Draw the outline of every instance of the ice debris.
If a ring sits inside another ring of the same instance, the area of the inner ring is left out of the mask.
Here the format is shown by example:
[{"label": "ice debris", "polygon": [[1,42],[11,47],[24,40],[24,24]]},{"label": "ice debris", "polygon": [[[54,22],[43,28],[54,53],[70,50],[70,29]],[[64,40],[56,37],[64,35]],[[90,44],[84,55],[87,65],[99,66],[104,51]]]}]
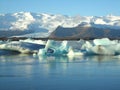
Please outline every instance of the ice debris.
[{"label": "ice debris", "polygon": [[[39,49],[38,55],[65,55],[69,56],[88,55],[119,55],[120,53],[120,45],[119,40],[110,40],[107,38],[104,38],[100,39],[96,39],[87,41],[83,40],[78,41],[79,45],[79,50],[77,45],[77,47],[73,47],[76,46],[72,44],[72,47],[71,44],[69,42],[71,41],[64,41],[60,42],[52,40],[48,40],[44,49]],[[73,43],[76,41],[72,41],[72,43],[76,44],[77,43]]]},{"label": "ice debris", "polygon": [[50,40],[43,42],[45,41],[39,41],[28,39],[29,40],[11,41],[3,42],[2,40],[0,43],[0,48],[1,50],[5,50],[16,51],[22,53],[34,53],[35,56],[37,54],[38,56],[43,55],[61,55],[70,56],[74,57],[72,56],[90,55],[120,55],[120,41],[118,40],[111,40],[107,38],[102,38],[102,39],[86,40],[82,40],[82,39],[78,41],[60,41]]},{"label": "ice debris", "polygon": [[67,41],[62,41],[61,43],[53,40],[48,40],[44,49],[39,49],[38,55],[66,55],[68,52],[69,46],[68,48]]},{"label": "ice debris", "polygon": [[46,45],[42,45],[33,43],[24,42],[18,41],[7,41],[9,42],[5,42],[1,44],[0,45],[0,49],[3,50],[15,51],[16,52],[27,54],[33,53],[37,53],[40,48],[44,48],[45,46]]},{"label": "ice debris", "polygon": [[107,38],[103,38],[101,39],[96,39],[92,41],[86,41],[86,43],[84,43],[82,47],[86,52],[87,54],[91,54],[104,55],[115,55],[120,54],[120,45],[119,40],[110,40]]}]

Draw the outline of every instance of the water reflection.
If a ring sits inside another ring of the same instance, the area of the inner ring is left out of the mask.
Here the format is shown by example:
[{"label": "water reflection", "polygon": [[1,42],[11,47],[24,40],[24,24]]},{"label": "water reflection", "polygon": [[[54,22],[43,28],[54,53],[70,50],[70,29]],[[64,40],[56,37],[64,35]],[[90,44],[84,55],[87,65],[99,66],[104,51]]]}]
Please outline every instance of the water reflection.
[{"label": "water reflection", "polygon": [[0,65],[3,64],[9,64],[7,63],[11,64],[9,63],[16,64],[53,64],[62,63],[60,64],[69,63],[103,63],[107,62],[107,63],[111,62],[116,63],[120,63],[120,59],[119,61],[120,58],[116,58],[116,56],[78,56],[74,57],[62,56],[36,56],[24,54],[21,54],[17,55],[13,55],[5,56],[7,55],[0,56],[0,63],[1,61]]},{"label": "water reflection", "polygon": [[[114,69],[115,64],[117,68],[117,65],[119,69],[119,66],[120,62],[118,58],[114,58],[114,56],[78,56],[74,57],[70,58],[72,57],[62,56],[56,56],[58,57],[52,56],[40,56],[38,57],[39,63],[41,63],[45,64],[44,66],[44,70],[46,71],[45,73],[49,75],[51,71],[59,71],[59,69],[63,71],[59,72],[62,73],[62,74],[68,71],[69,67],[70,68],[72,69],[70,70],[73,74],[74,72],[75,67],[77,71],[78,69],[83,72],[87,71],[86,72],[85,75],[89,75],[87,76],[91,75],[89,73],[89,70],[91,74],[91,70],[94,74],[95,73],[99,71],[96,71],[100,69],[101,73],[102,71],[104,72],[107,67],[108,69],[108,67],[112,69]],[[84,75],[83,73],[82,75]]]},{"label": "water reflection", "polygon": [[[68,90],[74,90],[78,89],[85,90],[90,90],[88,89],[92,88],[92,90],[98,90],[98,88],[99,86],[100,88],[99,90],[113,90],[111,89],[112,85],[113,85],[120,88],[117,84],[120,83],[120,62],[119,58],[114,58],[114,56],[78,56],[70,58],[71,57],[63,56],[56,56],[58,57],[52,56],[41,56],[23,55],[13,55],[9,56],[0,56],[0,89],[3,90],[18,90],[19,88],[22,90],[35,90],[36,87],[39,90],[57,90],[61,88],[61,89]],[[114,88],[114,90],[116,90],[115,86]],[[117,82],[114,81],[118,80],[117,81]],[[22,88],[21,86],[22,84]]]},{"label": "water reflection", "polygon": [[98,55],[95,55],[91,56],[77,56],[73,57],[63,56],[36,56],[39,58],[37,58],[41,64],[42,62],[55,63],[72,63],[70,62],[77,63],[75,62],[80,63],[85,62],[83,63],[88,62],[92,62],[90,61],[100,63],[109,62],[110,62],[114,60],[115,63],[116,61],[119,62],[119,58],[116,58],[116,56],[104,56],[100,55],[96,56]]}]

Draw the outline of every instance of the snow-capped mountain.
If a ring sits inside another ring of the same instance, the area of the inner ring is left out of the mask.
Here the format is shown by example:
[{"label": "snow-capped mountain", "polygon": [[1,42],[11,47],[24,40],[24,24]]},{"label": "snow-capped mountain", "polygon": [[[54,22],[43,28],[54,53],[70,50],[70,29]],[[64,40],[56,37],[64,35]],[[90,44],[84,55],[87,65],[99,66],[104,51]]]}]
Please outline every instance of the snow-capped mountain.
[{"label": "snow-capped mountain", "polygon": [[[2,34],[0,34],[0,36],[9,36],[22,35],[27,34],[28,36],[29,32],[31,35],[32,33],[34,34],[39,32],[40,34],[41,32],[44,37],[43,33],[45,33],[45,35],[48,35],[59,26],[68,27],[75,27],[79,25],[88,26],[90,27],[94,25],[95,26],[101,28],[120,28],[120,16],[115,16],[111,15],[103,16],[73,16],[74,17],[63,15],[57,15],[41,13],[42,14],[37,13],[23,12],[19,12],[17,13],[1,14],[0,15],[0,32],[2,32]],[[19,32],[19,33],[16,32],[20,31]]]}]

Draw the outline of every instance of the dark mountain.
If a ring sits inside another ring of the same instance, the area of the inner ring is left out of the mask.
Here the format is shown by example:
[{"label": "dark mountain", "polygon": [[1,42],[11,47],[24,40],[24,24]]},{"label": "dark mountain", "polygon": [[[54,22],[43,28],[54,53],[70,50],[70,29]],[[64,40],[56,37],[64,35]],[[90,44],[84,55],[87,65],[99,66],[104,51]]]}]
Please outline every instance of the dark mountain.
[{"label": "dark mountain", "polygon": [[84,26],[79,25],[79,26],[71,28],[65,28],[60,26],[56,28],[56,30],[52,32],[50,36],[48,37],[51,39],[55,39],[62,40],[66,39],[69,40],[73,40],[86,39],[90,40],[91,39],[103,38],[116,39],[120,39],[120,31],[119,29],[105,28],[96,27],[90,26],[92,27]]}]

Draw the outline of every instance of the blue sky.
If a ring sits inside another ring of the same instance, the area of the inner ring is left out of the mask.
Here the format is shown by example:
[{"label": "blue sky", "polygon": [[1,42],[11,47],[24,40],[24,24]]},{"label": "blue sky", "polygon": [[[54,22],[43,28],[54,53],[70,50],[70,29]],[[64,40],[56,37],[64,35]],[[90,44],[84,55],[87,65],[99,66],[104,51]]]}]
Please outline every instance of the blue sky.
[{"label": "blue sky", "polygon": [[23,11],[26,12],[31,12],[42,13],[59,14],[68,15],[73,16],[73,15],[90,16],[102,16],[110,14],[116,15],[120,15],[120,0],[0,0],[0,13],[10,13]]}]

